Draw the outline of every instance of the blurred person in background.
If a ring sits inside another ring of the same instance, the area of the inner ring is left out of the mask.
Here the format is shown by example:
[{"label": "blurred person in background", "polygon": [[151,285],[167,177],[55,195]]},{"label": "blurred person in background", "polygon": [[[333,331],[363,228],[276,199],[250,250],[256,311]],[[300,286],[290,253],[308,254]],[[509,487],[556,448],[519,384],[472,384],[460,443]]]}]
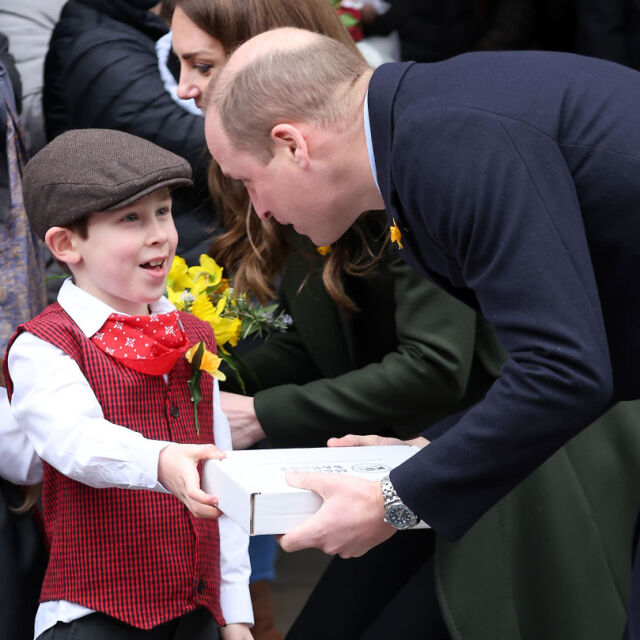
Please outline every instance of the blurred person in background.
[{"label": "blurred person in background", "polygon": [[[42,478],[42,465],[33,448],[14,419],[8,401],[4,376],[0,370],[0,505],[0,565],[3,569],[0,584],[0,637],[15,640],[29,640],[33,639],[34,622],[47,556],[33,509],[39,494],[39,483]],[[41,310],[45,302],[43,282],[44,268],[41,243],[31,231],[25,213],[22,196],[22,170],[27,160],[26,141],[18,115],[20,100],[20,82],[5,34],[0,33],[0,353],[4,353],[8,341],[18,324],[29,319]]]},{"label": "blurred person in background", "polygon": [[575,37],[575,49],[578,53],[613,61],[640,70],[640,0],[608,0],[604,2],[600,0],[574,0],[577,18]]},{"label": "blurred person in background", "polygon": [[401,59],[422,62],[436,62],[464,52],[476,50],[493,50],[522,49],[532,47],[536,18],[536,5],[534,0],[450,0],[443,2],[436,0],[390,0],[390,9],[383,13],[377,12],[372,5],[365,5],[362,14],[363,32],[366,36],[385,35],[396,30],[399,36]]},{"label": "blurred person in background", "polygon": [[[202,116],[190,112],[175,102],[167,91],[159,70],[156,42],[168,33],[168,25],[159,15],[161,4],[148,0],[70,0],[64,7],[53,33],[45,63],[43,100],[48,140],[69,129],[90,127],[121,130],[144,138],[187,159],[194,171],[194,188],[175,190],[173,212],[180,239],[178,253],[190,263],[196,263],[199,255],[207,250],[213,238],[217,217],[209,195],[207,183],[208,156],[206,152]],[[167,63],[170,69],[175,61]]]},{"label": "blurred person in background", "polygon": [[43,73],[44,60],[48,49],[50,37],[64,4],[68,0],[0,0],[0,24],[9,41],[9,46],[22,82],[22,107],[19,111],[20,120],[26,130],[28,151],[31,156],[47,143],[44,125],[44,119],[42,103]]}]

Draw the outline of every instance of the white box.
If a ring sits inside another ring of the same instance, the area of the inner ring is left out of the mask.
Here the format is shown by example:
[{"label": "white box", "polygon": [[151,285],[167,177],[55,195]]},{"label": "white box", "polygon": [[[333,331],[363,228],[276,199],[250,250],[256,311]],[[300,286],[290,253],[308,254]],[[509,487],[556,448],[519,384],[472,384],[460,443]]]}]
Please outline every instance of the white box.
[{"label": "white box", "polygon": [[[371,480],[379,480],[418,451],[415,446],[364,446],[359,447],[302,448],[298,449],[268,449],[229,451],[224,460],[208,460],[203,463],[202,486],[205,491],[218,497],[220,509],[251,535],[286,533],[319,509],[322,504],[322,497],[311,491],[293,487],[287,484],[285,475],[288,470],[347,474]],[[422,521],[417,527],[427,527]]]}]

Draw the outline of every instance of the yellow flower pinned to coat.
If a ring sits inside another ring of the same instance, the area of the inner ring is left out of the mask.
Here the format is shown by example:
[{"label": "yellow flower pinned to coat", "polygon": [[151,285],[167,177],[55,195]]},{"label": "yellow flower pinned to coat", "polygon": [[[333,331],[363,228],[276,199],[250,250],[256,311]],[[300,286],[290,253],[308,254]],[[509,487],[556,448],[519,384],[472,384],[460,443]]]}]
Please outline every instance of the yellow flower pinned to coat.
[{"label": "yellow flower pinned to coat", "polygon": [[199,363],[195,363],[200,371],[204,371],[213,377],[221,381],[226,381],[226,375],[218,369],[223,359],[206,349],[203,342],[199,342],[192,346],[185,354],[187,361],[193,365],[194,363],[194,357],[199,349],[202,348],[202,352],[200,358]]},{"label": "yellow flower pinned to coat", "polygon": [[199,428],[197,407],[202,398],[201,381],[201,377],[203,370],[215,378],[222,381],[226,380],[226,376],[219,369],[222,359],[206,349],[204,342],[200,341],[192,346],[185,354],[186,359],[191,365],[191,377],[188,381],[188,387],[190,392],[191,400],[194,405],[194,418],[196,431],[199,436]]},{"label": "yellow flower pinned to coat", "polygon": [[393,224],[390,228],[390,235],[392,243],[397,243],[399,249],[404,249],[401,241],[402,235],[400,230],[396,222],[393,218]]},{"label": "yellow flower pinned to coat", "polygon": [[332,252],[332,247],[329,245],[325,246],[318,246],[317,245],[316,250],[321,256],[325,256]]}]

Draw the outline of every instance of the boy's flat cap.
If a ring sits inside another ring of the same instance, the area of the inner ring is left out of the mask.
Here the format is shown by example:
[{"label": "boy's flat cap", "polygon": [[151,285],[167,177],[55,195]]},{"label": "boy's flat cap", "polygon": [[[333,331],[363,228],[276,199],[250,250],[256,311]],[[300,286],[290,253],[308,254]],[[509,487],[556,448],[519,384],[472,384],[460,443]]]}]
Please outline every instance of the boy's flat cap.
[{"label": "boy's flat cap", "polygon": [[192,185],[190,165],[185,159],[142,138],[116,130],[94,129],[76,129],[61,134],[36,154],[26,165],[23,177],[23,191],[26,213],[32,227],[39,237],[44,238],[46,231],[53,226],[66,226],[94,212],[115,209],[127,205],[164,186]]}]

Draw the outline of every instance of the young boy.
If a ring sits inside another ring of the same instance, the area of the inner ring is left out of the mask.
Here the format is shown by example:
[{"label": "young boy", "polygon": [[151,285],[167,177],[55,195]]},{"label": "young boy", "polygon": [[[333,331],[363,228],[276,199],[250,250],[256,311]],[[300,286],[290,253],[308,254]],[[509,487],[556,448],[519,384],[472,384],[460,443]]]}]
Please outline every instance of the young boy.
[{"label": "young boy", "polygon": [[225,455],[216,447],[231,448],[228,424],[219,407],[217,382],[205,374],[201,380],[203,397],[197,409],[201,432],[197,435],[187,382],[192,370],[183,353],[202,339],[210,351],[216,349],[210,325],[176,309],[163,296],[166,276],[175,253],[178,238],[171,214],[170,188],[191,184],[191,169],[185,160],[140,138],[122,132],[86,129],[67,132],[50,143],[26,165],[23,184],[27,217],[57,260],[65,264],[73,276],[62,285],[57,302],[18,329],[7,350],[5,369],[14,415],[44,462],[42,505],[50,556],[35,624],[35,638],[167,638],[211,639],[219,636],[224,640],[250,640],[253,619],[248,588],[247,537],[217,510],[215,498],[200,490],[198,461]]}]

